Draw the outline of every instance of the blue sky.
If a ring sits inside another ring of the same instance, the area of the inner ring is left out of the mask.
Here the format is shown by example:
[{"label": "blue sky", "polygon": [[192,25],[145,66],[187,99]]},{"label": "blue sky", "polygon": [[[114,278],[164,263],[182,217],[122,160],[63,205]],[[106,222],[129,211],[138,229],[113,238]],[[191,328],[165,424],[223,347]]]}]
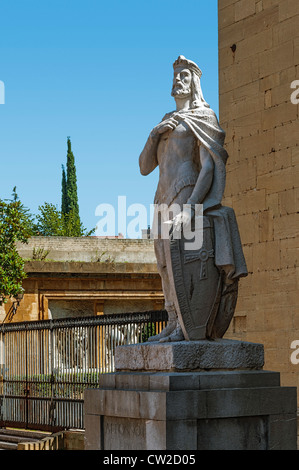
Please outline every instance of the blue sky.
[{"label": "blue sky", "polygon": [[198,64],[203,71],[202,86],[205,98],[218,115],[218,57],[217,0],[138,0],[112,0],[108,3],[97,0],[0,0],[0,79],[5,85],[5,104],[0,106],[0,148],[1,176],[0,199],[9,198],[15,185],[21,201],[35,214],[42,203],[50,202],[60,207],[61,189],[61,165],[66,163],[66,139],[70,136],[76,161],[80,214],[83,224],[89,229],[95,226],[100,218],[95,215],[96,206],[105,203],[113,205],[117,209],[118,196],[126,196],[127,206],[138,203],[149,207],[153,200],[158,178],[158,169],[146,178],[139,173],[138,159],[150,131],[175,104],[170,94],[172,79],[172,65],[180,53]]}]

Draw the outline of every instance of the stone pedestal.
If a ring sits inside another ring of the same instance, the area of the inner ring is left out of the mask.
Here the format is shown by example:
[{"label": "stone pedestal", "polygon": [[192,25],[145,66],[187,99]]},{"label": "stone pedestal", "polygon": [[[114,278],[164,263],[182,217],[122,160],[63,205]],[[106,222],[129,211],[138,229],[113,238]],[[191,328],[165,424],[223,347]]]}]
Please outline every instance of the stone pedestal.
[{"label": "stone pedestal", "polygon": [[220,339],[211,341],[204,340],[198,341],[183,341],[171,343],[144,343],[133,345],[123,346],[116,348],[115,361],[115,367],[116,371],[153,371],[157,372],[164,371],[188,371],[211,370],[222,369],[220,370],[253,369],[261,369],[264,364],[264,350],[263,345],[254,343]]},{"label": "stone pedestal", "polygon": [[85,449],[108,450],[215,450],[296,449],[297,430],[296,423],[297,400],[295,387],[280,387],[280,373],[263,371],[263,345],[234,341],[208,341],[171,343],[155,343],[118,347],[115,359],[117,372],[110,374],[104,374],[100,379],[100,389],[88,389],[85,393]]}]

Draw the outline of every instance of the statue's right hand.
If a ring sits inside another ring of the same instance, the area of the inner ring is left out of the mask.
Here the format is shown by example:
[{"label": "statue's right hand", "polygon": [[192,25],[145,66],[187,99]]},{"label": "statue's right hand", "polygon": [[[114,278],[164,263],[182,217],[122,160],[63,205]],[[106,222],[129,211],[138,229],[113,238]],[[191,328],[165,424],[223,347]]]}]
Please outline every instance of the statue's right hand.
[{"label": "statue's right hand", "polygon": [[165,120],[160,123],[152,130],[151,134],[153,137],[157,135],[162,134],[170,130],[174,130],[177,126],[179,122],[174,118],[170,118]]}]

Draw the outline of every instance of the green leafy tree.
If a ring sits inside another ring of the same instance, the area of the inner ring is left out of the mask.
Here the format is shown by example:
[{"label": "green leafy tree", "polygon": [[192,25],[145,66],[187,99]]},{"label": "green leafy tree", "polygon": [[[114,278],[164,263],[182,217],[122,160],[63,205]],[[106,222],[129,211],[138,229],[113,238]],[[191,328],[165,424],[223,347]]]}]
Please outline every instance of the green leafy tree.
[{"label": "green leafy tree", "polygon": [[25,207],[23,203],[20,200],[18,195],[16,191],[16,187],[14,187],[12,193],[12,199],[8,201],[18,203],[18,208],[23,226],[23,228],[29,236],[35,235],[36,229],[34,218],[29,209]]},{"label": "green leafy tree", "polygon": [[33,225],[32,218],[17,196],[16,188],[13,189],[13,199],[9,201],[0,200],[0,298],[5,302],[12,297],[16,297],[22,290],[22,282],[26,275],[24,268],[24,261],[19,254],[16,248],[16,244],[18,241],[26,243],[33,232]]},{"label": "green leafy tree", "polygon": [[65,236],[69,237],[74,236],[78,236],[78,237],[91,235],[95,230],[88,231],[85,229],[75,213],[71,210],[69,213],[65,214],[58,210],[56,206],[50,203],[45,202],[43,205],[38,208],[39,212],[36,217],[37,222],[36,227],[38,234],[42,236]]},{"label": "green leafy tree", "polygon": [[37,233],[42,236],[64,236],[63,230],[64,226],[62,216],[62,214],[53,204],[45,202],[43,205],[38,207],[39,212],[36,216],[36,225]]}]

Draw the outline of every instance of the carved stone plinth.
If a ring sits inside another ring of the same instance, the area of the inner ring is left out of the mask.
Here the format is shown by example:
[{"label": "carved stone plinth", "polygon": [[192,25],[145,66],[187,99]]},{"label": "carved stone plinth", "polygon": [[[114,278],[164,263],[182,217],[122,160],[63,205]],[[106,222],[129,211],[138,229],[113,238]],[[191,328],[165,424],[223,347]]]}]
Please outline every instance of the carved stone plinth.
[{"label": "carved stone plinth", "polygon": [[202,370],[261,369],[264,364],[264,350],[263,345],[254,343],[220,339],[211,341],[204,340],[198,341],[183,341],[171,343],[145,343],[132,346],[121,346],[116,349],[115,362],[115,366],[116,370],[146,371],[194,371]]},{"label": "carved stone plinth", "polygon": [[[297,408],[296,387],[280,387],[280,373],[262,371],[263,355],[263,346],[250,343],[224,341],[219,342],[184,342],[169,344],[134,345],[118,348],[116,358],[117,372],[100,376],[100,389],[88,389],[85,393],[85,450],[213,450],[296,449],[297,432],[296,421]],[[160,370],[153,373],[153,366]],[[118,370],[123,367],[133,370]],[[243,371],[238,367],[243,364]]]}]

